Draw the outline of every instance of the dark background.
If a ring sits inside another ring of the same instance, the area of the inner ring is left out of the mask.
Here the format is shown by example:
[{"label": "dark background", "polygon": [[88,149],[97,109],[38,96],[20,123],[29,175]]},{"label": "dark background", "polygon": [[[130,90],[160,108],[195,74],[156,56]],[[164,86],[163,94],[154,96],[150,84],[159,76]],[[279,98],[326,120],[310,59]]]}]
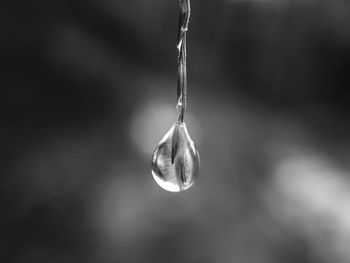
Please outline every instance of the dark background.
[{"label": "dark background", "polygon": [[157,186],[150,173],[150,158],[158,142],[176,119],[176,49],[178,1],[151,0],[23,1],[2,1],[0,5],[0,197],[0,261],[29,263],[94,262],[271,263],[350,263],[350,125],[349,120],[350,2],[343,0],[236,0],[192,0],[192,15],[188,40],[188,69],[189,73],[188,112],[185,119],[201,155],[201,176],[195,186],[188,191],[178,194],[168,193]]}]

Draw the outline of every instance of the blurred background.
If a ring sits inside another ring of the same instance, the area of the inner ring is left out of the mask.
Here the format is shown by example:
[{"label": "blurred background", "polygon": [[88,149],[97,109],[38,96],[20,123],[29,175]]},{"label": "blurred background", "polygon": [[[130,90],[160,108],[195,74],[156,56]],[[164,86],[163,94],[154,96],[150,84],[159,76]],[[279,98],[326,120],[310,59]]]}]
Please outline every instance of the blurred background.
[{"label": "blurred background", "polygon": [[178,1],[150,0],[113,1],[109,0],[5,1],[0,4],[0,196],[0,261],[22,263],[118,262],[247,263],[350,263],[350,125],[349,121],[350,2],[345,0],[193,0],[188,45],[188,69],[189,73],[188,112],[185,118],[191,135],[201,155],[201,176],[194,187],[183,193],[175,194],[164,191],[152,180],[150,162],[154,148],[176,119],[176,84]]}]

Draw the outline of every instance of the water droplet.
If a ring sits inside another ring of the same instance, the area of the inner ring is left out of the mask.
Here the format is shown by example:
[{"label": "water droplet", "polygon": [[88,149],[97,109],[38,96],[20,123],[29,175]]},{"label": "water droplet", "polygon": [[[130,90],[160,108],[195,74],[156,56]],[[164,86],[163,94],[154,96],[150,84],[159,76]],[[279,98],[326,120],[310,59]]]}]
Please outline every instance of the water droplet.
[{"label": "water droplet", "polygon": [[177,120],[160,142],[158,146],[155,150],[152,159],[152,174],[156,182],[165,190],[173,192],[177,192],[185,190],[192,186],[198,176],[199,172],[200,159],[199,154],[189,134],[185,123]]}]

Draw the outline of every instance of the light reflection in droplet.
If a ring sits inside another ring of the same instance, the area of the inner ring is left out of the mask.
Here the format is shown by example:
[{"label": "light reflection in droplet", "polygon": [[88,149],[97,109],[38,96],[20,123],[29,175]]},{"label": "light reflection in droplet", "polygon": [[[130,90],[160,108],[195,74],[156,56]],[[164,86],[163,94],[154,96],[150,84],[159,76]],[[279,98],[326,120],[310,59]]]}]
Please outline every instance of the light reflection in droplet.
[{"label": "light reflection in droplet", "polygon": [[156,182],[164,189],[171,192],[178,192],[187,189],[192,186],[198,176],[200,161],[198,152],[195,147],[194,143],[190,137],[185,123],[178,121],[172,127],[163,138],[154,152],[152,159],[152,174]]}]

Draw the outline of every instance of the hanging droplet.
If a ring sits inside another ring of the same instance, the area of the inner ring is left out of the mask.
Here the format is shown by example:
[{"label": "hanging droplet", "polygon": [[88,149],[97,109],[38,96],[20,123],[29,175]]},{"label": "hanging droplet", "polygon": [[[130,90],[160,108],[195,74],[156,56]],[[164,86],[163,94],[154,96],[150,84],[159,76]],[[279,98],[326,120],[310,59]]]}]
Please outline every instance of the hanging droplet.
[{"label": "hanging droplet", "polygon": [[190,15],[190,0],[179,0],[180,8],[178,42],[178,72],[177,95],[177,108],[179,112],[178,120],[163,138],[154,152],[152,159],[152,174],[156,182],[163,188],[168,191],[177,192],[185,190],[192,186],[198,176],[200,160],[199,155],[192,140],[189,135],[186,125],[183,121],[187,102],[187,77],[186,54],[186,37]]},{"label": "hanging droplet", "polygon": [[160,142],[158,146],[155,150],[152,159],[152,174],[156,182],[165,190],[173,192],[177,192],[185,190],[192,186],[198,176],[199,172],[200,159],[199,154],[189,134],[185,122],[177,121],[167,133]]}]

